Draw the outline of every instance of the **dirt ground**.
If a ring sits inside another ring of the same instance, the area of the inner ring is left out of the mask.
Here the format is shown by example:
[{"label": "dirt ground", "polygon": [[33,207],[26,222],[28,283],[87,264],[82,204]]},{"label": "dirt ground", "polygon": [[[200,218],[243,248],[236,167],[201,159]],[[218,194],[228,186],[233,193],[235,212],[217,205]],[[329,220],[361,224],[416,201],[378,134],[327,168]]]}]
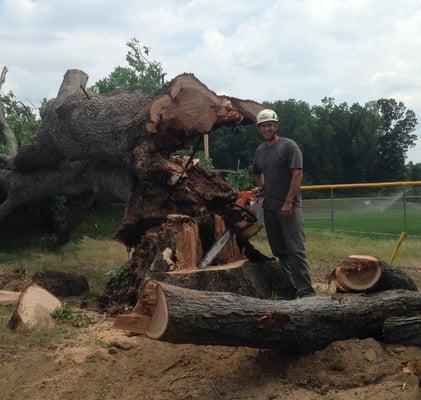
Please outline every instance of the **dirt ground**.
[{"label": "dirt ground", "polygon": [[[192,400],[199,399],[232,400],[236,399],[255,400],[295,399],[300,400],[333,399],[338,400],[363,399],[421,399],[418,377],[402,372],[401,363],[411,359],[421,360],[421,348],[396,345],[385,345],[372,339],[343,341],[334,343],[321,351],[302,356],[286,356],[273,351],[231,347],[183,345],[177,345],[153,341],[141,336],[128,337],[122,332],[112,328],[113,319],[89,310],[89,315],[96,322],[85,328],[72,328],[72,335],[68,338],[58,337],[44,346],[31,346],[17,336],[13,346],[0,336],[0,400],[92,400],[96,399],[143,400]],[[421,283],[420,270],[412,274],[420,287]],[[3,315],[0,324],[5,325],[6,321]]]}]

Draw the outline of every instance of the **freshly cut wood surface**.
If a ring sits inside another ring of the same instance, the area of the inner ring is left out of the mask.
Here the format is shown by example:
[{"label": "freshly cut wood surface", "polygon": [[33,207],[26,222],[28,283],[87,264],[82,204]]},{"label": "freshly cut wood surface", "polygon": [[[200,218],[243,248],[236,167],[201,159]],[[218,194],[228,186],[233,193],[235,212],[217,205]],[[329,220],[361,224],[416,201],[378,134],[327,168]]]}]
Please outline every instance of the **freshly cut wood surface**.
[{"label": "freshly cut wood surface", "polygon": [[339,288],[344,291],[362,292],[374,286],[380,278],[382,271],[382,266],[380,261],[377,257],[358,255],[350,255],[343,260],[340,266],[335,269],[335,278]]},{"label": "freshly cut wood surface", "polygon": [[413,316],[418,314],[421,307],[421,293],[408,291],[391,291],[366,295],[337,295],[330,297],[310,297],[289,301],[263,300],[229,293],[199,291],[177,287],[160,282],[152,282],[147,285],[143,296],[133,311],[144,318],[142,322],[136,326],[136,333],[142,333],[151,338],[174,343],[185,343],[213,345],[243,346],[275,349],[288,353],[307,353],[321,349],[333,341],[355,338],[381,338],[385,319],[392,316]]},{"label": "freshly cut wood surface", "polygon": [[334,279],[339,292],[373,292],[394,289],[417,290],[416,286],[412,279],[406,274],[403,271],[389,265],[383,261],[375,257],[367,255],[350,255],[343,260],[341,264],[330,275],[330,279]]},{"label": "freshly cut wood surface", "polygon": [[16,303],[18,300],[21,293],[22,292],[17,292],[4,290],[0,290],[0,304],[9,304]]},{"label": "freshly cut wood surface", "polygon": [[61,307],[61,303],[59,299],[43,288],[33,282],[20,295],[17,307],[9,322],[9,328],[16,330],[29,330],[35,328],[51,328],[55,326],[55,323],[50,314],[57,308]]}]

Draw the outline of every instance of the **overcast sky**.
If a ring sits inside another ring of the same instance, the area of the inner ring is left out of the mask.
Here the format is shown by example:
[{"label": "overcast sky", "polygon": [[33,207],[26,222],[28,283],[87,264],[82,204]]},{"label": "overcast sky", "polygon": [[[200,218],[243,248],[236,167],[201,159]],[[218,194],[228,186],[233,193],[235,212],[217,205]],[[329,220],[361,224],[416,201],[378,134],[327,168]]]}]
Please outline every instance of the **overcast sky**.
[{"label": "overcast sky", "polygon": [[[334,97],[337,102],[362,103],[384,97],[391,97],[404,102],[407,107],[415,111],[421,125],[421,0],[415,0],[195,0],[129,0],[123,1],[107,0],[73,1],[45,0],[0,0],[0,67],[7,65],[9,71],[3,91],[12,90],[18,98],[38,105],[43,98],[55,97],[64,72],[70,68],[78,68],[88,73],[91,83],[109,74],[116,65],[125,65],[126,42],[134,36],[151,48],[151,57],[161,62],[168,79],[182,72],[192,72],[207,85],[218,93],[261,101],[294,98],[318,105],[324,96]],[[419,139],[415,148],[409,151],[408,160],[421,163],[421,130],[418,125]]]}]

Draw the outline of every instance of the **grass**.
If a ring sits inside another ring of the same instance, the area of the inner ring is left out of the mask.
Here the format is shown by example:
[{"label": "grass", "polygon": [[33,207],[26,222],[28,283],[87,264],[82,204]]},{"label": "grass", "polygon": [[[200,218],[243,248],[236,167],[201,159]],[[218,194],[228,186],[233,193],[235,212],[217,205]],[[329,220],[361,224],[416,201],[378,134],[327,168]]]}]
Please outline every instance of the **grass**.
[{"label": "grass", "polygon": [[85,327],[89,325],[94,322],[90,318],[83,313],[75,312],[67,306],[63,306],[54,310],[51,314],[52,318],[56,321],[61,324],[65,323],[78,328]]},{"label": "grass", "polygon": [[70,342],[76,339],[76,331],[67,326],[61,326],[51,329],[35,329],[29,332],[17,333],[13,332],[7,327],[7,323],[11,316],[16,306],[14,305],[0,305],[0,341],[1,347],[7,348],[9,350],[24,350],[28,348],[49,348],[53,347],[60,342]]},{"label": "grass", "polygon": [[[336,265],[346,256],[352,254],[366,254],[376,256],[388,262],[394,249],[397,238],[391,237],[370,237],[362,235],[351,235],[343,233],[337,233],[314,231],[306,231],[306,245],[310,266],[316,267],[322,265]],[[394,263],[395,265],[407,267],[417,267],[421,268],[421,239],[417,238],[406,238],[402,244]],[[253,243],[259,250],[268,255],[272,255],[264,231],[253,238]]]},{"label": "grass", "polygon": [[92,293],[100,293],[105,284],[108,279],[106,275],[108,271],[114,270],[118,266],[125,264],[128,260],[128,255],[125,247],[114,240],[94,239],[86,237],[76,242],[71,242],[58,251],[52,252],[45,248],[33,246],[27,249],[23,249],[17,253],[5,252],[0,252],[0,270],[23,267],[29,276],[38,271],[53,270],[57,270],[67,272],[71,272],[85,275],[89,282]]},{"label": "grass", "polygon": [[[356,200],[349,200],[345,200],[335,205],[335,209],[334,226],[336,231],[353,232],[361,232],[396,235],[404,230],[404,215],[403,204],[400,202],[381,211],[373,209],[362,210],[361,207],[357,207]],[[311,203],[306,209],[306,203],[304,203],[304,214],[306,228],[330,230],[331,227],[329,203],[320,203],[320,208]],[[412,203],[407,203],[407,231],[408,235],[421,236],[421,208],[420,204]]]},{"label": "grass", "polygon": [[[125,246],[111,239],[121,220],[122,206],[113,206],[101,205],[95,212],[90,214],[78,228],[72,233],[70,242],[59,250],[50,251],[50,238],[47,233],[41,229],[35,229],[25,230],[24,234],[20,231],[12,233],[8,232],[0,232],[0,270],[18,268],[24,268],[29,276],[36,272],[48,270],[56,270],[81,274],[86,276],[90,285],[92,294],[100,294],[109,278],[107,273],[128,262],[129,255]],[[13,240],[8,239],[13,236]]]}]

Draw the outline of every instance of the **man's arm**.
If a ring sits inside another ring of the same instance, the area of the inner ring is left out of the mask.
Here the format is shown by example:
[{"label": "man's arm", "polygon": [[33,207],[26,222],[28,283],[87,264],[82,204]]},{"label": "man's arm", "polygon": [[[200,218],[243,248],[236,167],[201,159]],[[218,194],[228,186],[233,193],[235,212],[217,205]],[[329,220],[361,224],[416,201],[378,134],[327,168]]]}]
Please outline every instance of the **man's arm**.
[{"label": "man's arm", "polygon": [[253,183],[260,188],[261,191],[263,188],[264,181],[263,180],[263,176],[264,175],[260,174],[253,173],[252,176]]},{"label": "man's arm", "polygon": [[293,201],[295,197],[299,193],[302,181],[303,175],[303,169],[291,169],[291,180],[288,193],[286,197],[285,201],[281,209],[281,215],[287,217],[292,216],[293,205]]}]

